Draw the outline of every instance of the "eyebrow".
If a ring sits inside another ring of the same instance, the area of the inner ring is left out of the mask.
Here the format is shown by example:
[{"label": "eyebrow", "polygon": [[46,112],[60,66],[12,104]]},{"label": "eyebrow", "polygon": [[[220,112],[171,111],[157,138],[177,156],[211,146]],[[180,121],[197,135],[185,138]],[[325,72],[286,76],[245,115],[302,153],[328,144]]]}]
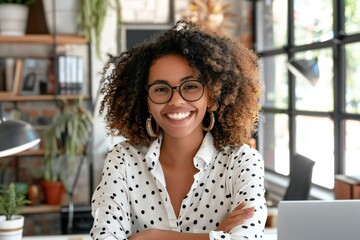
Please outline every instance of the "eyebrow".
[{"label": "eyebrow", "polygon": [[[188,80],[192,80],[196,79],[194,76],[190,75],[191,76],[186,76],[180,79],[180,82],[183,82]],[[166,80],[159,79],[152,82],[154,83],[151,84],[158,83],[167,83],[168,85],[168,81]]]}]

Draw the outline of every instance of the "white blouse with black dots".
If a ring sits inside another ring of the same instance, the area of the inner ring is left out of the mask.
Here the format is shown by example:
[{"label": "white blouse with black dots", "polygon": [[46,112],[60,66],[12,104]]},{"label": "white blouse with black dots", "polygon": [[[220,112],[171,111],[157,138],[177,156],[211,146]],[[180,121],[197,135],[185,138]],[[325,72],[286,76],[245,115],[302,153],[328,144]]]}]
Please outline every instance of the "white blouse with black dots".
[{"label": "white blouse with black dots", "polygon": [[[241,239],[262,239],[267,213],[264,195],[264,165],[261,155],[254,149],[245,144],[238,148],[228,148],[220,152],[214,148],[212,135],[207,133],[194,159],[194,166],[199,170],[194,176],[194,181],[189,192],[183,200],[178,219],[174,212],[166,188],[166,183],[159,159],[160,149],[162,139],[161,135],[148,149],[138,149],[123,141],[117,145],[109,152],[104,165],[101,182],[93,194],[92,207],[92,212],[94,219],[94,223],[90,233],[93,239],[116,239],[121,240],[126,239],[133,234],[146,229],[166,229],[180,232],[203,233],[208,233],[211,240],[224,239],[230,240]],[[242,201],[246,201],[246,207],[255,206],[255,215],[244,223],[234,228],[228,233],[215,230],[226,214],[236,207]]]}]

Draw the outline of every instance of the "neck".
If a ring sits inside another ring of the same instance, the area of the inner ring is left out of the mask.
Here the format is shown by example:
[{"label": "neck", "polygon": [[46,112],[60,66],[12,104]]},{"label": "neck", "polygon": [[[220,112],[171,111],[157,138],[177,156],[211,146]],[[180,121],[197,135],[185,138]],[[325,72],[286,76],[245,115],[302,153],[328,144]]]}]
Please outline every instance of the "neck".
[{"label": "neck", "polygon": [[160,159],[163,164],[177,166],[181,166],[186,167],[193,164],[193,159],[200,147],[204,136],[202,132],[195,136],[193,135],[187,137],[179,138],[175,138],[171,136],[164,134],[163,140],[160,153]]}]

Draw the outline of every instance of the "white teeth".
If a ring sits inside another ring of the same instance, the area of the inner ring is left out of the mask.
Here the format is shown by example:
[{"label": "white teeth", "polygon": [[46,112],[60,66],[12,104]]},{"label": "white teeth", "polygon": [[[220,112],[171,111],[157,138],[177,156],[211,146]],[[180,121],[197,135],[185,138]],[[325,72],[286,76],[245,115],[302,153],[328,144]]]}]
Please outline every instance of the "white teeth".
[{"label": "white teeth", "polygon": [[171,119],[176,120],[180,120],[185,118],[189,116],[190,114],[190,112],[182,112],[184,113],[179,113],[167,114],[167,118],[168,117]]}]

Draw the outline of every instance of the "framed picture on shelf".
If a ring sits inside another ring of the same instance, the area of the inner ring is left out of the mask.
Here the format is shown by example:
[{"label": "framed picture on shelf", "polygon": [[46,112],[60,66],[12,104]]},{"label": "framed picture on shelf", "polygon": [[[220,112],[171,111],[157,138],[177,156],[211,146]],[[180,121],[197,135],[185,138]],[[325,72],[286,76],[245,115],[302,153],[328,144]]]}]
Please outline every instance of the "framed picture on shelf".
[{"label": "framed picture on shelf", "polygon": [[22,66],[23,62],[21,59],[5,58],[0,58],[0,97],[3,97],[17,95],[19,91],[19,85],[21,80],[22,70]]},{"label": "framed picture on shelf", "polygon": [[50,62],[48,59],[28,58],[23,60],[24,61],[23,65],[22,78],[21,86],[20,95],[32,95],[47,94],[47,88],[49,76],[49,70]]}]

